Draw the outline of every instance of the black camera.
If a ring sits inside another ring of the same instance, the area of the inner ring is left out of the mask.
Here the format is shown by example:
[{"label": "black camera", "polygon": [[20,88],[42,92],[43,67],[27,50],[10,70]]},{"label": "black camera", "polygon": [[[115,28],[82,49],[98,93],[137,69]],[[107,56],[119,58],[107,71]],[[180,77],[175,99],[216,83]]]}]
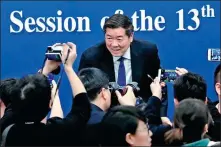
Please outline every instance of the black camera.
[{"label": "black camera", "polygon": [[130,86],[132,87],[133,91],[135,96],[138,97],[138,93],[140,90],[139,86],[138,88],[138,83],[136,82],[132,82],[128,84],[125,86],[119,86],[116,82],[110,82],[109,85],[110,89],[112,89],[111,92],[112,90],[111,95],[111,107],[118,105],[119,105],[118,99],[115,93],[116,89],[117,90],[121,93],[122,96],[126,94],[127,92],[127,87],[126,86]]},{"label": "black camera", "polygon": [[61,62],[61,58],[62,56],[61,52],[63,51],[63,45],[61,44],[57,44],[53,46],[48,46],[47,49],[47,53],[46,51],[45,55],[48,60],[58,61],[56,62]]}]

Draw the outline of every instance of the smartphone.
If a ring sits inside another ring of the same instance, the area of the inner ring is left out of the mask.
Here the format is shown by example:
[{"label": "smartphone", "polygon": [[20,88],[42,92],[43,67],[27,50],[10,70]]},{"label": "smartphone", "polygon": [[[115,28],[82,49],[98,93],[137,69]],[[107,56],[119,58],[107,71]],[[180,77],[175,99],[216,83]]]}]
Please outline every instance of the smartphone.
[{"label": "smartphone", "polygon": [[221,58],[220,55],[220,49],[218,48],[214,48],[212,49],[208,49],[208,61],[221,61],[220,58]]},{"label": "smartphone", "polygon": [[161,72],[161,81],[166,82],[172,82],[173,83],[176,79],[178,76],[178,75],[175,71],[175,70],[166,69],[162,71]]}]

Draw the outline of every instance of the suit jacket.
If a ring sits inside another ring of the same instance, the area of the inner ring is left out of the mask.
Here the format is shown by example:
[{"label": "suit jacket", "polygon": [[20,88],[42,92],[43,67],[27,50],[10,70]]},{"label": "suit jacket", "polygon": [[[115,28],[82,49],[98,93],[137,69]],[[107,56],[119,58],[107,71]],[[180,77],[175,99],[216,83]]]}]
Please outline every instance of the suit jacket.
[{"label": "suit jacket", "polygon": [[102,109],[95,105],[91,103],[91,116],[87,124],[93,124],[100,123],[102,119],[105,114],[105,113]]},{"label": "suit jacket", "polygon": [[[150,85],[152,81],[148,78],[147,74],[154,78],[156,77],[158,73],[158,69],[160,68],[160,60],[158,54],[158,50],[156,45],[146,41],[142,41],[134,40],[131,44],[130,46],[131,50],[131,60],[132,76],[132,80],[133,82],[137,82],[141,90],[140,91],[138,95],[142,97],[145,102],[151,96]],[[115,78],[114,67],[113,58],[111,54],[106,47],[105,41],[101,43],[96,45],[88,49],[82,54],[80,62],[79,69],[80,70],[83,68],[90,67],[94,67],[98,68],[102,70],[106,73],[108,74],[110,82],[115,82]]]}]

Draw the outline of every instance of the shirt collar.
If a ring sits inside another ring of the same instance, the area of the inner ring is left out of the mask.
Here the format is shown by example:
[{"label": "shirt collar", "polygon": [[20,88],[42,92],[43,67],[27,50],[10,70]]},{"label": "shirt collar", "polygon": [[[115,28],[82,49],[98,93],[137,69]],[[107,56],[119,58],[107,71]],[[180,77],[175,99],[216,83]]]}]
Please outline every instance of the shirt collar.
[{"label": "shirt collar", "polygon": [[[123,57],[130,60],[131,59],[130,48],[130,46],[124,54]],[[121,58],[118,56],[113,56],[114,63],[117,61],[119,61],[117,60]]]}]

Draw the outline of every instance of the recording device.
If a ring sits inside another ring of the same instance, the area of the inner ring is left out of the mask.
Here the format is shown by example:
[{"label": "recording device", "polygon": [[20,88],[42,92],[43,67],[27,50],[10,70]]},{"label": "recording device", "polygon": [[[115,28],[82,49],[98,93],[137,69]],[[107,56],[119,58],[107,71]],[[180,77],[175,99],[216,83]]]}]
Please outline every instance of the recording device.
[{"label": "recording device", "polygon": [[140,91],[140,87],[139,89],[138,84],[137,82],[132,82],[128,84],[125,86],[119,86],[116,82],[111,82],[110,81],[109,86],[112,90],[111,91],[111,107],[118,105],[119,105],[118,99],[115,93],[116,90],[118,90],[122,96],[126,94],[127,92],[127,87],[126,86],[130,86],[132,87],[134,94],[137,98],[138,101],[139,99],[139,104],[142,98],[138,97],[137,94],[138,96],[138,91]]},{"label": "recording device", "polygon": [[165,82],[169,82],[173,83],[176,79],[178,76],[178,74],[174,71],[176,70],[166,69],[161,69],[161,73],[160,77],[161,81]]},{"label": "recording device", "polygon": [[57,44],[53,46],[48,46],[47,49],[47,53],[46,51],[45,55],[48,60],[58,61],[56,62],[61,62],[61,58],[62,56],[61,52],[63,51],[63,45],[61,44]]},{"label": "recording device", "polygon": [[[110,88],[114,90],[112,90],[115,94],[116,89],[117,90],[121,93],[122,96],[126,94],[127,90],[127,87],[125,86],[120,86],[115,82],[110,82],[109,85]],[[138,83],[136,82],[132,82],[128,84],[127,85],[127,86],[131,86],[133,89],[134,94],[138,92],[140,89],[138,86]]]},{"label": "recording device", "polygon": [[220,49],[218,48],[214,48],[212,49],[208,49],[208,61],[219,61],[217,62],[221,61],[220,53]]}]

